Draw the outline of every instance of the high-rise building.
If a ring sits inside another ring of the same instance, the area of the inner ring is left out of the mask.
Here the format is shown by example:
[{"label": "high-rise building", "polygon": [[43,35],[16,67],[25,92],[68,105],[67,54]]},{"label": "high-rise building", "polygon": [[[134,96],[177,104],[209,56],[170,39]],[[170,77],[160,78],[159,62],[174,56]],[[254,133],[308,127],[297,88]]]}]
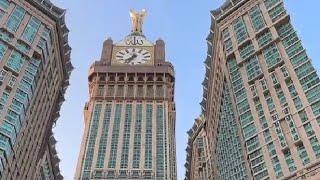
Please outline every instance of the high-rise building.
[{"label": "high-rise building", "polygon": [[52,128],[59,116],[59,112],[61,105],[64,100],[64,94],[69,83],[69,77],[72,67],[70,60],[70,53],[71,49],[68,44],[68,30],[65,24],[65,11],[53,5],[50,1],[36,0],[0,0],[0,173],[1,179],[22,179],[26,180],[31,179],[63,179],[59,172],[57,153],[54,148],[55,142],[52,132]]},{"label": "high-rise building", "polygon": [[212,179],[211,174],[211,168],[208,143],[208,139],[206,134],[205,125],[206,122],[203,116],[201,116],[195,120],[193,127],[188,131],[188,145],[186,149],[187,153],[187,156],[185,166],[186,169],[185,180],[208,180]]},{"label": "high-rise building", "polygon": [[173,66],[168,62],[165,61],[165,45],[163,40],[157,40],[155,44],[147,40],[142,31],[142,23],[146,12],[137,13],[132,11],[131,14],[133,28],[131,34],[126,37],[122,41],[115,43],[110,39],[104,41],[101,59],[93,64],[90,68],[89,73],[89,84],[90,100],[85,106],[84,113],[85,127],[75,178],[83,180],[92,179],[139,179],[176,180],[175,129],[175,118],[174,85],[175,79]]},{"label": "high-rise building", "polygon": [[[291,22],[282,0],[229,0],[218,9],[212,12],[212,22],[211,31],[208,40],[208,56],[205,62],[207,71],[204,83],[204,98],[201,104],[206,121],[205,127],[208,140],[209,152],[212,164],[212,176],[221,179],[319,179],[320,171],[320,80]],[[188,169],[188,171],[197,171],[197,169]]]}]

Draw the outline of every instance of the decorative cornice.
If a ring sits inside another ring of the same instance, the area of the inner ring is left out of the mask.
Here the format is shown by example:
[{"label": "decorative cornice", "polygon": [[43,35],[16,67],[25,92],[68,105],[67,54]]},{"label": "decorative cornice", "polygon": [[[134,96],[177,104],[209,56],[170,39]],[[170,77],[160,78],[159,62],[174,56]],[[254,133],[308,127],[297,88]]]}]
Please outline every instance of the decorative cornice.
[{"label": "decorative cornice", "polygon": [[[66,10],[60,8],[56,6],[49,0],[25,0],[29,3],[35,7],[44,14],[56,22],[56,29],[58,37],[58,43],[60,51],[61,62],[63,71],[63,83],[61,89],[60,87],[59,96],[55,104],[54,113],[53,111],[54,116],[52,116],[52,121],[56,121],[60,116],[59,112],[62,104],[65,100],[64,95],[68,86],[70,85],[69,81],[71,72],[74,68],[71,62],[71,48],[68,41],[69,30],[66,25],[65,20]],[[57,155],[57,152],[55,148],[56,141],[52,134],[49,139],[50,155],[53,166],[53,170],[56,180],[64,179],[60,172],[59,164],[60,160]]]}]

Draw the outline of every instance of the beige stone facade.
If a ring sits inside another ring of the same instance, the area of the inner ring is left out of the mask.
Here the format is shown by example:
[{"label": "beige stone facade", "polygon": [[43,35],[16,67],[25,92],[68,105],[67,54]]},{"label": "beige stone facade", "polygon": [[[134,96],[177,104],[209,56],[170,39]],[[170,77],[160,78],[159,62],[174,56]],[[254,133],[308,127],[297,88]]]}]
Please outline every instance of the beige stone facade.
[{"label": "beige stone facade", "polygon": [[187,153],[187,155],[185,167],[187,171],[185,176],[185,180],[205,180],[212,179],[211,174],[211,164],[209,154],[208,139],[206,134],[205,125],[206,121],[205,121],[204,117],[200,117],[196,119],[194,124],[192,128],[188,131],[189,138],[188,139],[188,145],[186,149]]},{"label": "beige stone facade", "polygon": [[[32,0],[0,0],[0,96],[0,169],[1,179],[22,179],[24,180],[45,179],[40,177],[36,177],[40,169],[40,163],[48,156],[48,148],[53,145],[49,142],[52,135],[52,128],[59,116],[59,112],[61,105],[64,100],[64,94],[66,89],[69,84],[69,76],[73,67],[70,62],[70,53],[71,49],[68,45],[68,30],[65,24],[64,19],[65,11],[53,5],[50,1]],[[52,174],[51,179],[62,179],[57,162],[48,166],[55,166]]]},{"label": "beige stone facade", "polygon": [[[206,62],[206,76],[204,82],[204,96],[201,106],[206,119],[206,131],[212,165],[211,174],[213,178],[222,179],[319,179],[320,147],[319,143],[320,133],[320,80],[296,32],[291,24],[289,16],[282,0],[232,0],[227,2],[218,9],[212,12],[212,24],[208,41],[208,56]],[[188,169],[190,173],[198,169]]]},{"label": "beige stone facade", "polygon": [[[173,67],[170,63],[165,61],[165,43],[161,40],[157,40],[155,44],[151,43],[141,34],[131,34],[122,41],[118,43],[114,43],[110,38],[104,42],[101,60],[94,63],[89,70],[89,86],[90,100],[85,106],[84,112],[85,128],[79,156],[75,179],[79,180],[96,179],[139,179],[176,180],[175,127],[175,114],[174,91],[175,76]],[[140,55],[144,58],[139,61],[138,59]]]}]

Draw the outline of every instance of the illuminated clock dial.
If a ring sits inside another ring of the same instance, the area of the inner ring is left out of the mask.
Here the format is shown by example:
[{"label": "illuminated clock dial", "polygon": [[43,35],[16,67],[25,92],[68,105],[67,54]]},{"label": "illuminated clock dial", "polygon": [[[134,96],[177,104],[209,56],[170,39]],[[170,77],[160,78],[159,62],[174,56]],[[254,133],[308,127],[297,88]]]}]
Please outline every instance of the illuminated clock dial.
[{"label": "illuminated clock dial", "polygon": [[121,50],[120,51],[116,53],[116,60],[121,63],[131,65],[136,65],[143,64],[151,60],[151,53],[148,51],[144,49],[136,48],[129,48]]}]

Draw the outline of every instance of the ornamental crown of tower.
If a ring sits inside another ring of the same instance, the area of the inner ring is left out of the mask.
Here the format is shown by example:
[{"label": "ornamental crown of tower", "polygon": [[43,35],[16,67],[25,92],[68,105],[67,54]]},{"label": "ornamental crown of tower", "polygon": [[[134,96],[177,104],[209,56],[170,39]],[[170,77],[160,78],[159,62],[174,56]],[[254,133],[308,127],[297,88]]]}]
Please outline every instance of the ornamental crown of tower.
[{"label": "ornamental crown of tower", "polygon": [[171,66],[171,63],[165,61],[165,44],[163,40],[159,39],[154,43],[148,40],[143,33],[143,28],[144,20],[148,12],[144,8],[140,11],[136,11],[131,9],[130,12],[131,32],[120,41],[113,43],[113,39],[109,38],[104,42],[101,58],[101,61],[105,64],[109,66],[120,66],[124,67],[133,66],[149,66],[149,67],[162,65],[165,64]]}]

